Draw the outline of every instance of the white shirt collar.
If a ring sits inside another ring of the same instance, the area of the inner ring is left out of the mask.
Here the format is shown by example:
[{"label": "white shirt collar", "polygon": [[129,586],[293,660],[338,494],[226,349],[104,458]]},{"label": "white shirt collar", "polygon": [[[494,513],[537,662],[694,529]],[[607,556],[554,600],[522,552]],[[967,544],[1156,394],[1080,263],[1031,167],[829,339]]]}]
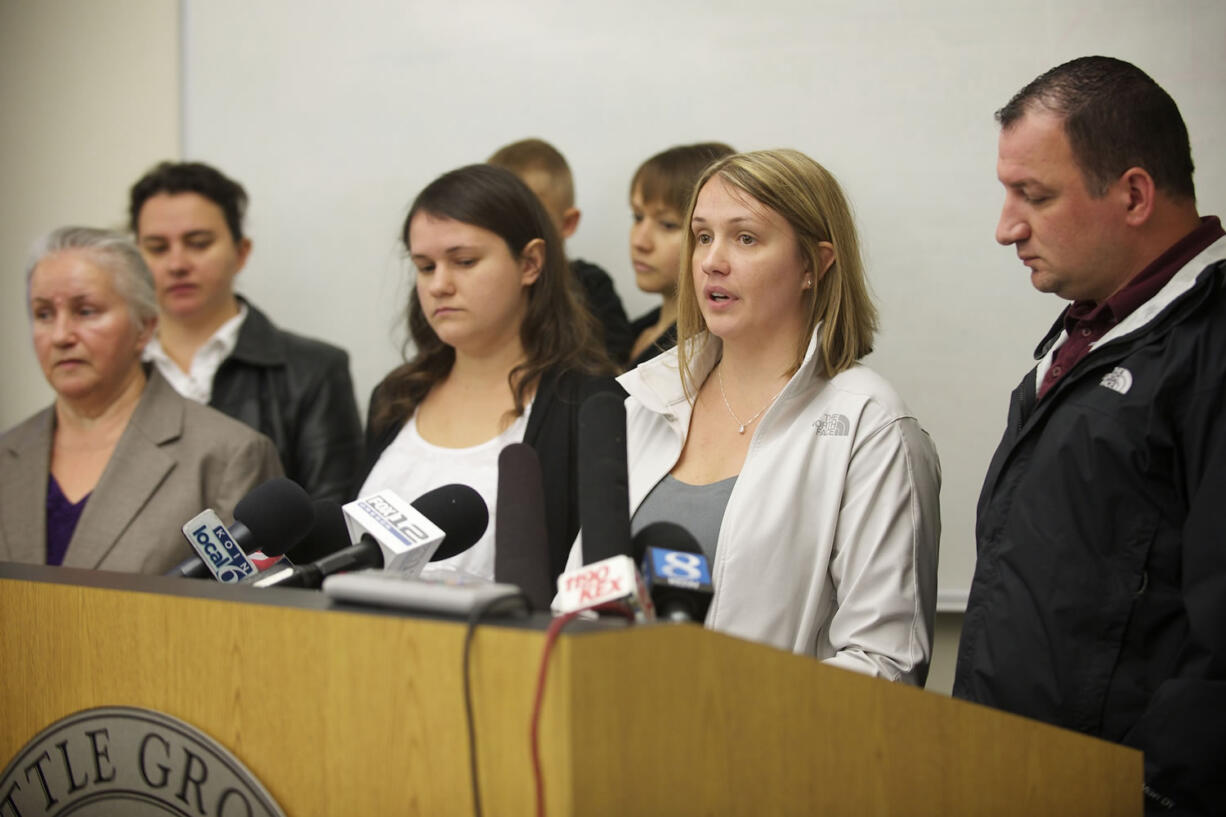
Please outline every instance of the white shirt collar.
[{"label": "white shirt collar", "polygon": [[237,345],[239,332],[248,314],[247,305],[240,300],[238,314],[224,322],[195,353],[189,371],[185,372],[168,356],[156,334],[146,346],[142,358],[147,362],[151,362],[180,395],[195,402],[207,405],[211,398],[213,379],[222,362],[232,354]]}]

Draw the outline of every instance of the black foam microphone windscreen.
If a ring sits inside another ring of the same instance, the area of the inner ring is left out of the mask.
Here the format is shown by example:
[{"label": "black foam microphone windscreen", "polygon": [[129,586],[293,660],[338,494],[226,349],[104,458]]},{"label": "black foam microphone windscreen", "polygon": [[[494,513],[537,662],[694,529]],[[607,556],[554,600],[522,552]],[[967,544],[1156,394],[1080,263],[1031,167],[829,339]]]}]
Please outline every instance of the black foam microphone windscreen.
[{"label": "black foam microphone windscreen", "polygon": [[[253,549],[252,543],[267,556],[279,556],[294,548],[308,534],[315,522],[315,510],[311,498],[301,486],[286,477],[278,477],[260,484],[240,500],[234,508],[235,525],[231,526],[231,532],[245,550]],[[240,525],[248,532],[249,539],[243,535]]]},{"label": "black foam microphone windscreen", "polygon": [[660,520],[647,525],[632,537],[632,557],[636,565],[641,564],[648,548],[664,548],[670,550],[698,553],[702,552],[700,547],[690,532],[680,525],[669,521]]},{"label": "black foam microphone windscreen", "polygon": [[476,490],[469,486],[460,484],[448,484],[432,490],[412,501],[411,506],[445,532],[446,537],[433,554],[430,561],[437,561],[458,555],[469,549],[482,537],[488,526],[488,509],[484,500]]},{"label": "black foam microphone windscreen", "polygon": [[[425,493],[411,503],[411,515],[424,517],[443,531],[444,539],[439,543],[431,560],[457,555],[471,547],[481,538],[488,524],[488,512],[485,502],[475,490],[466,485],[448,484]],[[329,553],[310,563],[271,571],[247,581],[255,587],[295,587],[318,588],[326,577],[340,572],[388,566],[384,546],[368,532],[363,532],[358,541]],[[404,553],[406,549],[402,541],[393,557]],[[393,509],[392,513],[404,518],[401,510]],[[341,541],[348,541],[347,531]],[[417,573],[423,567],[418,562]]]},{"label": "black foam microphone windscreen", "polygon": [[286,554],[294,564],[306,564],[320,559],[349,545],[350,539],[342,507],[338,502],[326,499],[318,499],[314,501],[315,523],[300,542]]},{"label": "black foam microphone windscreen", "polygon": [[664,520],[647,525],[635,536],[633,544],[641,569],[641,574],[650,594],[659,619],[678,621],[703,622],[713,598],[713,588],[708,560],[694,537],[681,526]]},{"label": "black foam microphone windscreen", "polygon": [[514,443],[504,447],[499,456],[495,532],[495,581],[518,586],[529,599],[534,609],[548,610],[554,592],[545,511],[545,500],[539,459],[534,449],[525,443]]},{"label": "black foam microphone windscreen", "polygon": [[[259,484],[237,503],[234,509],[234,522],[226,528],[226,533],[243,553],[259,550],[267,557],[277,557],[296,547],[315,525],[315,511],[310,496],[298,485],[285,477],[278,477]],[[166,575],[193,578],[215,577],[216,566],[210,567],[198,553],[168,571]],[[250,560],[243,558],[244,562],[252,569]]]},{"label": "black foam microphone windscreen", "polygon": [[584,565],[618,555],[631,555],[626,436],[626,416],[623,397],[604,391],[588,398],[579,409],[578,476],[579,510]]}]

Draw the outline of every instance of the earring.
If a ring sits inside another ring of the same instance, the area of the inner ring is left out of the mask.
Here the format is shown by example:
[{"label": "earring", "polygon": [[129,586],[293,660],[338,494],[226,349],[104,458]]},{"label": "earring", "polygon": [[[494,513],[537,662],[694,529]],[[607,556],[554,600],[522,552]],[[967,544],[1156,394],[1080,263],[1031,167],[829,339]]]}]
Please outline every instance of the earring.
[{"label": "earring", "polygon": [[813,285],[813,279],[811,276],[805,279],[803,289],[810,289]]}]

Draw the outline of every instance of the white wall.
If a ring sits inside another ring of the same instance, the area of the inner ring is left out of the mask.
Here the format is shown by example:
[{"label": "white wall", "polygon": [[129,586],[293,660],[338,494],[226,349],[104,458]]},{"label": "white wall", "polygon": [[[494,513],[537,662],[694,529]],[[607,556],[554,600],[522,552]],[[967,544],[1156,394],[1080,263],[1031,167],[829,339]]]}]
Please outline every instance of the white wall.
[{"label": "white wall", "polygon": [[468,0],[443,4],[373,0],[309,6],[290,0],[212,0],[186,3],[185,149],[188,155],[217,163],[249,187],[255,252],[242,277],[245,292],[287,327],[329,338],[351,350],[360,401],[397,360],[397,324],[409,282],[395,239],[408,202],[437,174],[484,157],[505,142],[535,134],[555,143],[573,164],[584,220],[569,250],[610,270],[632,314],[652,304],[635,290],[627,258],[627,181],[642,159],[672,144],[718,138],[742,149],[788,146],[807,151],[840,177],[858,213],[871,279],[881,302],[883,331],[869,363],[892,381],[936,440],[944,466],[941,590],[953,597],[968,588],[973,572],[973,509],[983,474],[1002,427],[1009,391],[1030,364],[1030,353],[1061,304],[1031,290],[1026,270],[992,238],[1002,194],[994,176],[996,130],[991,113],[1039,72],[1074,56],[1104,52],[1139,63],[1174,95],[1190,125],[1202,210],[1226,210],[1226,48],[1226,5],[1218,0],[1039,0],[1021,5],[962,0],[838,3],[622,0],[616,3]]},{"label": "white wall", "polygon": [[25,269],[28,248],[41,233],[66,224],[124,227],[127,188],[155,160],[178,155],[180,149],[179,6],[167,0],[3,0],[0,4],[0,178],[2,182],[0,225],[0,311],[0,429],[8,428],[51,402],[52,395],[34,358],[25,306]]},{"label": "white wall", "polygon": [[949,696],[952,692],[956,666],[956,657],[964,616],[961,612],[939,612],[935,619],[932,661],[925,689]]}]

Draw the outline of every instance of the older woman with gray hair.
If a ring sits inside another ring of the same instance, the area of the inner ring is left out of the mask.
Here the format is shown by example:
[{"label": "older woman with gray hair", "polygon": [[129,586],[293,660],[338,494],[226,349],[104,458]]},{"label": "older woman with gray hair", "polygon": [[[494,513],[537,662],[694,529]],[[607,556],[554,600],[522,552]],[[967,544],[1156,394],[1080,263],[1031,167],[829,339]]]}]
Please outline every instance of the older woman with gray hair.
[{"label": "older woman with gray hair", "polygon": [[37,242],[27,269],[28,304],[35,352],[46,379],[56,393],[54,404],[0,436],[0,560],[159,574],[192,554],[180,526],[201,510],[212,507],[228,522],[236,502],[258,483],[283,473],[271,441],[239,422],[182,398],[156,373],[143,367],[140,356],[156,325],[156,305],[151,274],[136,246],[118,233],[82,227],[62,227]]}]

